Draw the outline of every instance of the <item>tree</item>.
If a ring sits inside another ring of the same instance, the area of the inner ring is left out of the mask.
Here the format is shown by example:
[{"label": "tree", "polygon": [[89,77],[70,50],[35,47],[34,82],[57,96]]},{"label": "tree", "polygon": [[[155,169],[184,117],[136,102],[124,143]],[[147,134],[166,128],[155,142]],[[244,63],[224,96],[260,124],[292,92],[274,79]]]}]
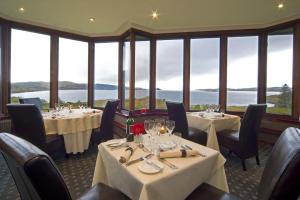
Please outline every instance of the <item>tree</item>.
[{"label": "tree", "polygon": [[281,88],[281,89],[278,102],[278,107],[287,108],[291,108],[292,96],[292,91],[290,87],[286,84],[284,84]]}]

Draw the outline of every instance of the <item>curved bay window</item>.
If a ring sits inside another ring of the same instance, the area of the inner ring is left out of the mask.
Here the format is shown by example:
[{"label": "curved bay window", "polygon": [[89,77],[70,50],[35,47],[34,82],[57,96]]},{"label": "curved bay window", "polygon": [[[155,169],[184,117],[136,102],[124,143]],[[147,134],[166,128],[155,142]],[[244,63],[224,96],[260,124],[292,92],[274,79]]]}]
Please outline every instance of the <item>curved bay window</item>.
[{"label": "curved bay window", "polygon": [[219,104],[219,71],[220,49],[220,38],[202,38],[200,39],[191,39],[191,51],[190,62],[191,66],[190,71],[190,110],[205,110],[208,104]]},{"label": "curved bay window", "polygon": [[268,106],[267,111],[268,113],[284,115],[291,115],[292,111],[292,88],[293,66],[293,30],[292,28],[286,29],[269,33],[268,37],[267,60],[267,86],[266,101]]},{"label": "curved bay window", "polygon": [[19,103],[19,98],[24,98],[39,97],[43,104],[43,108],[45,109],[49,108],[50,84],[50,36],[43,34],[20,30],[12,29],[11,34],[11,100],[10,98],[11,103]]},{"label": "curved bay window", "polygon": [[183,39],[177,39],[175,40],[157,40],[156,61],[156,109],[166,109],[165,101],[182,102],[183,100]]},{"label": "curved bay window", "polygon": [[227,105],[226,110],[231,111],[237,111],[244,112],[249,104],[257,104],[257,95],[258,73],[258,36],[244,36],[242,37],[232,37],[228,38],[228,51],[227,74]]},{"label": "curved bay window", "polygon": [[118,64],[119,42],[108,42],[106,43],[95,43],[95,63],[94,78],[95,82],[94,87],[94,107],[104,107],[108,99],[118,99]]}]

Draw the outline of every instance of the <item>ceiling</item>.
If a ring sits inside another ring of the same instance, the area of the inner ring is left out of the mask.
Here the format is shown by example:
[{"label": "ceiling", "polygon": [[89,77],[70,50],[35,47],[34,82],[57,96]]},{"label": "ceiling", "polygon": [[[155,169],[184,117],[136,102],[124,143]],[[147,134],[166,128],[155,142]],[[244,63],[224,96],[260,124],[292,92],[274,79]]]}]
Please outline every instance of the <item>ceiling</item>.
[{"label": "ceiling", "polygon": [[[133,27],[154,33],[194,31],[220,30],[252,28],[260,28],[291,20],[300,18],[300,0],[0,0],[0,17],[7,19],[55,29],[75,33],[91,36],[119,35],[129,28]],[[152,20],[151,15],[151,10],[158,10],[160,15],[158,20]],[[277,1],[283,1],[284,5],[282,9],[277,8]],[[22,13],[18,9],[23,6],[26,12]],[[91,17],[95,18],[95,23],[88,22]]]}]

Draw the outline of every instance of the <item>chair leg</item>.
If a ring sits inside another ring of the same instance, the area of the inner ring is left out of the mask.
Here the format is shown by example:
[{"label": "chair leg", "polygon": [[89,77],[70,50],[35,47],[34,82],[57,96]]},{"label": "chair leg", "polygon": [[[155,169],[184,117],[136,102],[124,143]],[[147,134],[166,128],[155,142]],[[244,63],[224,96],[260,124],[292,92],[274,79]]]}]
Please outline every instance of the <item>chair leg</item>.
[{"label": "chair leg", "polygon": [[259,167],[260,164],[259,155],[257,153],[256,158],[256,162]]},{"label": "chair leg", "polygon": [[242,164],[244,172],[245,171],[247,170],[246,167],[245,159],[242,159]]}]

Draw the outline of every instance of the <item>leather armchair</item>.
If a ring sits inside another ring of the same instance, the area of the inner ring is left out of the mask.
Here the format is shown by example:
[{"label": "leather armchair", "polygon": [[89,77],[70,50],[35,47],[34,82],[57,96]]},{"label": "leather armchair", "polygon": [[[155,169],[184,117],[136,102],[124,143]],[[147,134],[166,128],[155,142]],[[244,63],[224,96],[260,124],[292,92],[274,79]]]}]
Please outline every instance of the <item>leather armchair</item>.
[{"label": "leather armchair", "polygon": [[114,125],[113,123],[116,111],[120,102],[120,100],[111,100],[107,102],[102,114],[100,126],[100,131],[94,131],[91,137],[91,142],[94,144],[98,144],[102,141],[113,139],[113,129]]},{"label": "leather armchair", "polygon": [[187,139],[200,144],[205,145],[206,145],[207,141],[207,135],[208,134],[203,131],[197,129],[191,128],[188,127],[188,123],[185,109],[183,103],[170,102],[166,102],[167,109],[168,111],[169,119],[175,121],[175,125],[174,132],[178,132],[181,133],[183,138]]},{"label": "leather armchair", "polygon": [[[287,128],[281,135],[274,146],[265,166],[258,190],[258,200],[297,200],[300,194],[300,130],[295,128]],[[191,200],[198,199],[221,200],[234,200],[239,199],[231,194],[226,193],[218,189],[207,184],[202,184],[186,199]]]},{"label": "leather armchair", "polygon": [[[50,157],[44,152],[32,144],[19,137],[6,133],[0,133],[0,149],[2,154],[5,159],[16,184],[21,197],[21,199],[30,200],[37,200],[41,199],[46,200],[60,199],[65,200],[71,200],[72,198],[63,177]],[[97,184],[79,199],[81,200],[102,199],[119,199],[121,200],[129,198],[120,192],[103,184]]]},{"label": "leather armchair", "polygon": [[57,152],[61,152],[65,153],[64,142],[62,136],[56,135],[46,136],[44,124],[43,119],[41,113],[37,107],[33,104],[8,104],[7,106],[8,112],[11,118],[14,134],[30,142],[44,151],[51,155]]},{"label": "leather armchair", "polygon": [[217,132],[218,141],[220,145],[225,147],[236,154],[242,160],[243,170],[247,170],[246,169],[245,159],[256,156],[256,160],[258,165],[259,165],[258,141],[258,136],[262,118],[266,111],[266,104],[257,104],[255,105],[249,105],[243,117],[241,124],[240,130],[238,131],[225,130],[223,131]]}]

